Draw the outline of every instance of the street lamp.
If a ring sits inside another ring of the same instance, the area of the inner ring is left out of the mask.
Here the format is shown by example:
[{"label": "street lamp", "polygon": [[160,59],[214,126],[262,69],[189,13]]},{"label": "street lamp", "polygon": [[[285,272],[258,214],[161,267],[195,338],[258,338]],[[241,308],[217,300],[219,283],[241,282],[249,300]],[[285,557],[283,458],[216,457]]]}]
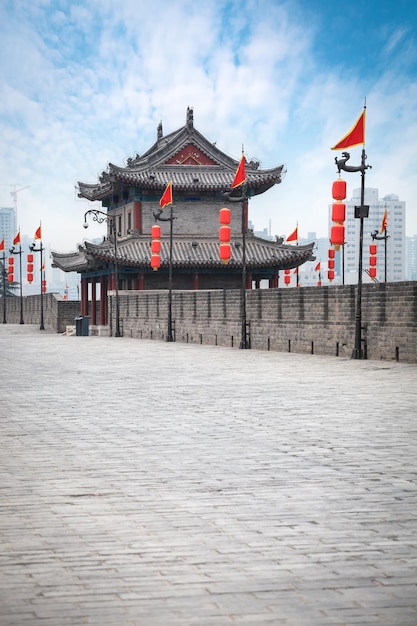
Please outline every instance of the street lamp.
[{"label": "street lamp", "polygon": [[19,244],[19,250],[16,251],[14,245],[10,250],[10,254],[17,255],[19,255],[20,259],[19,275],[20,281],[20,324],[24,324],[23,313],[23,302],[22,279],[22,247],[20,243]]},{"label": "street lamp", "polygon": [[366,165],[367,156],[363,147],[361,155],[361,164],[358,166],[345,165],[350,158],[349,152],[342,152],[342,159],[335,158],[335,162],[338,169],[339,175],[341,170],[348,172],[361,172],[361,201],[360,206],[355,206],[355,218],[360,219],[359,252],[358,277],[357,296],[355,320],[355,343],[351,358],[358,359],[366,358],[365,353],[362,347],[362,283],[363,261],[363,243],[364,219],[369,217],[369,205],[364,205],[365,187],[365,170],[373,166]]},{"label": "street lamp", "polygon": [[109,224],[109,230],[110,234],[113,238],[114,250],[114,265],[115,281],[116,303],[116,326],[115,337],[121,337],[120,326],[120,315],[119,298],[118,283],[119,279],[118,272],[117,249],[117,234],[113,218],[102,211],[96,209],[92,209],[85,212],[84,217],[84,222],[83,227],[88,228],[87,216],[91,216],[93,220],[101,224],[101,223],[105,222]]},{"label": "street lamp", "polygon": [[176,218],[173,214],[173,206],[171,203],[170,208],[170,216],[165,218],[161,217],[162,212],[162,208],[153,213],[155,221],[167,222],[168,220],[170,223],[169,252],[169,275],[168,284],[169,288],[168,295],[168,312],[167,331],[166,342],[173,342],[174,340],[173,328],[172,319],[172,282],[173,248],[173,222]]},{"label": "street lamp", "polygon": [[246,302],[246,276],[247,272],[246,261],[246,234],[247,226],[248,204],[248,187],[245,181],[241,186],[242,194],[238,197],[233,197],[229,191],[224,193],[223,195],[226,200],[233,203],[236,202],[240,202],[242,210],[241,214],[242,220],[242,270],[241,293],[240,303],[241,317],[241,340],[239,348],[242,349],[251,349],[250,336],[247,329]]},{"label": "street lamp", "polygon": [[43,280],[44,276],[43,261],[43,252],[44,248],[42,244],[42,239],[40,242],[39,248],[35,248],[35,243],[31,244],[29,247],[32,252],[40,252],[40,330],[45,330],[44,323],[44,317],[43,294],[43,284],[44,286]]}]

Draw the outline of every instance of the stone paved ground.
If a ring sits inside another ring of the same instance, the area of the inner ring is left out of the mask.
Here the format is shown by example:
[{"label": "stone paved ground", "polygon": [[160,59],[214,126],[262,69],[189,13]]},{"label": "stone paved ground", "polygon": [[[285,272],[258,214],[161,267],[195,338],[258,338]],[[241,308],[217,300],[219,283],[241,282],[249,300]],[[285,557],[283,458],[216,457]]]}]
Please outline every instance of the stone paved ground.
[{"label": "stone paved ground", "polygon": [[369,361],[113,338],[71,337],[40,333],[36,326],[0,326],[0,435],[0,626],[76,626],[87,623],[96,626],[298,626],[357,625],[417,626],[417,367],[405,364]]}]

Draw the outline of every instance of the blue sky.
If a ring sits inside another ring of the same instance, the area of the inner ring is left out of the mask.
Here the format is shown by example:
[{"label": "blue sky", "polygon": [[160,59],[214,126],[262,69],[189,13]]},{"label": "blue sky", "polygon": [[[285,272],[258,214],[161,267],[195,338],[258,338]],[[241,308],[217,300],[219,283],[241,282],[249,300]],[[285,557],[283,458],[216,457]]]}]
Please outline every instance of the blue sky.
[{"label": "blue sky", "polygon": [[[327,208],[331,200],[331,183],[337,175],[332,147],[353,125],[367,102],[366,149],[371,170],[367,170],[366,186],[378,188],[380,197],[396,192],[407,204],[407,235],[417,234],[417,3],[407,0],[351,0],[343,4],[322,0],[214,0],[203,2],[187,0],[122,0],[0,0],[1,91],[0,106],[0,206],[12,206],[12,189],[28,188],[18,193],[18,219],[22,234],[31,235],[42,221],[44,242],[59,251],[75,250],[87,234],[82,225],[84,212],[93,206],[76,197],[76,181],[93,182],[110,161],[121,166],[129,156],[145,152],[156,139],[156,128],[161,120],[166,134],[184,125],[187,106],[194,107],[194,126],[233,158],[239,158],[243,144],[247,158],[256,157],[265,169],[285,162],[288,171],[282,183],[250,203],[249,216],[256,229],[271,228],[272,234],[288,235],[298,222],[301,237],[314,230],[318,236],[327,236]],[[349,198],[360,184],[359,174],[346,174]],[[351,162],[359,164],[361,147],[351,149]],[[94,226],[87,233],[90,238],[104,232],[103,226]]]}]

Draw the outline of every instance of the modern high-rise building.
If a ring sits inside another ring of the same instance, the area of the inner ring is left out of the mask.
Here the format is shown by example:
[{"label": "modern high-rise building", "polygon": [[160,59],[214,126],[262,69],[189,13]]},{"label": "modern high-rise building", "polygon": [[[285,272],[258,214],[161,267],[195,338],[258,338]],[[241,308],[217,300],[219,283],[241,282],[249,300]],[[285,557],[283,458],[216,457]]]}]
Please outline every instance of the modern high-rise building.
[{"label": "modern high-rise building", "polygon": [[16,223],[15,212],[13,207],[0,207],[0,243],[4,237],[5,243],[5,248],[6,254],[11,246],[16,235],[17,231],[16,227]]},{"label": "modern high-rise building", "polygon": [[406,237],[406,280],[417,280],[417,234],[410,237]]},{"label": "modern high-rise building", "polygon": [[[398,195],[394,194],[387,195],[382,198],[378,197],[378,188],[365,188],[365,205],[369,205],[369,217],[364,219],[363,248],[363,260],[364,282],[366,282],[366,273],[369,268],[369,247],[371,243],[377,243],[377,272],[376,281],[385,282],[385,240],[372,239],[371,233],[381,236],[381,226],[385,211],[387,211],[387,228],[386,233],[388,237],[386,242],[387,258],[387,272],[386,281],[389,282],[405,280],[405,269],[406,249],[405,242],[406,220],[406,201],[400,201]],[[353,189],[353,196],[351,200],[346,200],[345,244],[336,255],[336,278],[334,282],[340,284],[342,280],[343,268],[344,267],[345,284],[356,284],[359,260],[359,249],[360,219],[355,217],[355,207],[360,205],[361,189]],[[332,223],[331,218],[331,205],[329,205],[329,234]]]}]

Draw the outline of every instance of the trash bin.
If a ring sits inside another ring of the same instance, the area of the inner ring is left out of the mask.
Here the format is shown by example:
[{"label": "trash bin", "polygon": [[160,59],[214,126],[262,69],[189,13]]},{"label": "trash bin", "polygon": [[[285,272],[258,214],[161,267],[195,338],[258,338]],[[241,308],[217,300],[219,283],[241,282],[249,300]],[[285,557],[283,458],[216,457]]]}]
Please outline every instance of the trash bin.
[{"label": "trash bin", "polygon": [[88,316],[78,316],[75,318],[76,326],[76,336],[89,336],[89,329],[90,317]]},{"label": "trash bin", "polygon": [[76,330],[76,336],[81,336],[82,330],[82,322],[83,318],[80,316],[79,316],[75,318]]}]

